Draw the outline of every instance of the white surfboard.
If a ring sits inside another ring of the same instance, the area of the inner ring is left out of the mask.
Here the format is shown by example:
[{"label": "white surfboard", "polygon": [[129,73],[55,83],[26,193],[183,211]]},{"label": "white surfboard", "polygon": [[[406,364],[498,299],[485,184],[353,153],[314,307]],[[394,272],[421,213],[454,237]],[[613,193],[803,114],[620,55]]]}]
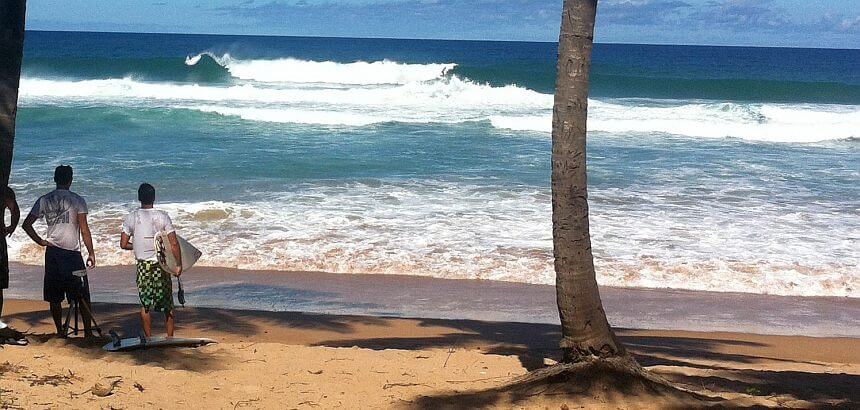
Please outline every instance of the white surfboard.
[{"label": "white surfboard", "polygon": [[112,333],[113,341],[103,346],[104,350],[112,352],[120,352],[147,349],[178,347],[198,347],[214,343],[218,343],[214,340],[205,338],[172,338],[168,339],[164,337],[153,337],[148,339],[141,337],[120,339]]},{"label": "white surfboard", "polygon": [[[168,238],[168,234],[164,232],[160,232],[155,235],[155,247],[159,263],[164,270],[170,273],[175,273],[177,264]],[[177,234],[176,236],[180,251],[182,260],[182,269],[183,273],[193,266],[202,255],[202,252],[191,244],[186,240]]]}]

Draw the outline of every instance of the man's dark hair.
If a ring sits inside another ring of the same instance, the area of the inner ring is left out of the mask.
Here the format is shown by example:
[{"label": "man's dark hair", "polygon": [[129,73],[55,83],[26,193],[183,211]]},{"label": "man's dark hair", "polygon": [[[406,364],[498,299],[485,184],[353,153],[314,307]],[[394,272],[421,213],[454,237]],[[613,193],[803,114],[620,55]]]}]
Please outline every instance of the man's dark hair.
[{"label": "man's dark hair", "polygon": [[147,183],[140,184],[138,191],[138,198],[140,202],[144,205],[150,205],[154,204],[155,198],[155,188],[151,185]]},{"label": "man's dark hair", "polygon": [[68,186],[72,183],[73,175],[73,170],[71,166],[65,165],[61,165],[55,168],[54,179],[55,183],[59,186]]}]

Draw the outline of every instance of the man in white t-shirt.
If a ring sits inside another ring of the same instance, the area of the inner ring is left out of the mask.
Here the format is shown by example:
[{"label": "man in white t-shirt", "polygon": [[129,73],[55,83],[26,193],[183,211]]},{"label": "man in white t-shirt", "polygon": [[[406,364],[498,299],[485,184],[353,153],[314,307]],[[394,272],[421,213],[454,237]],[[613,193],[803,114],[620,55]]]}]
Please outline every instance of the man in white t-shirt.
[{"label": "man in white t-shirt", "polygon": [[[96,266],[95,257],[91,235],[87,220],[88,208],[84,199],[70,190],[73,178],[72,167],[60,165],[55,169],[54,180],[56,184],[56,189],[40,197],[33,206],[22,227],[34,242],[46,248],[45,257],[44,300],[49,302],[52,316],[59,336],[66,337],[61,321],[62,317],[62,308],[61,303],[64,298],[75,299],[80,307],[84,325],[84,335],[91,338],[91,319],[89,299],[89,290],[83,286],[80,278],[74,276],[73,272]],[[33,227],[33,223],[43,217],[47,226],[47,239],[42,239]],[[85,266],[81,252],[81,238],[88,251],[87,262]]]},{"label": "man in white t-shirt", "polygon": [[174,337],[174,311],[172,281],[169,274],[162,269],[158,261],[155,245],[155,237],[158,232],[168,233],[168,239],[178,265],[176,276],[180,276],[182,263],[181,254],[172,221],[166,212],[154,209],[155,190],[152,185],[145,183],[140,185],[137,195],[142,206],[128,214],[123,223],[120,245],[122,249],[133,250],[137,263],[137,275],[136,280],[142,307],[140,312],[143,331],[148,339],[151,335],[151,310],[164,312],[167,338]]}]

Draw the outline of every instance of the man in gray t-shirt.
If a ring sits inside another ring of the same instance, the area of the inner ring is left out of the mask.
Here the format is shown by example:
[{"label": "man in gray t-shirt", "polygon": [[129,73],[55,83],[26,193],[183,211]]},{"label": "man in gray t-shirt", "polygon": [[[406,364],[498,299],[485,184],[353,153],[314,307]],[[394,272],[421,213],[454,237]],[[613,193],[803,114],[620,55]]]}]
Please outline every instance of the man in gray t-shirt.
[{"label": "man in gray t-shirt", "polygon": [[[75,276],[73,272],[96,266],[92,240],[87,221],[88,208],[84,199],[70,190],[74,172],[70,166],[58,166],[55,171],[54,179],[57,185],[56,189],[38,199],[24,222],[22,227],[34,242],[46,248],[45,259],[44,300],[50,303],[50,308],[58,334],[65,337],[65,330],[62,325],[62,310],[61,303],[64,298],[77,300],[83,317],[85,336],[91,337],[91,314],[88,289],[82,285],[81,279]],[[47,227],[47,239],[42,239],[33,227],[33,223],[43,217]],[[81,238],[88,251],[88,258],[85,266],[81,253]]]},{"label": "man in gray t-shirt", "polygon": [[88,213],[87,204],[81,196],[67,189],[59,188],[39,198],[34,204],[30,212],[36,219],[43,218],[47,226],[46,244],[39,245],[57,247],[65,250],[77,252],[81,251],[80,241],[81,236],[80,221],[79,217]]}]

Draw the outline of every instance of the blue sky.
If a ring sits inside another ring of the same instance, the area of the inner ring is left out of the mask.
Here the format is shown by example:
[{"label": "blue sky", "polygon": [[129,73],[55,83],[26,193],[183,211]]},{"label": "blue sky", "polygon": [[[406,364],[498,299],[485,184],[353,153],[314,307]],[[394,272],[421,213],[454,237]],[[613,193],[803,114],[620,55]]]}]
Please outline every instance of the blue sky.
[{"label": "blue sky", "polygon": [[[28,29],[39,30],[162,32],[320,36],[425,38],[556,41],[560,18],[561,0],[110,0],[30,0],[28,6]],[[860,0],[599,0],[596,41],[600,42],[860,48]]]}]

